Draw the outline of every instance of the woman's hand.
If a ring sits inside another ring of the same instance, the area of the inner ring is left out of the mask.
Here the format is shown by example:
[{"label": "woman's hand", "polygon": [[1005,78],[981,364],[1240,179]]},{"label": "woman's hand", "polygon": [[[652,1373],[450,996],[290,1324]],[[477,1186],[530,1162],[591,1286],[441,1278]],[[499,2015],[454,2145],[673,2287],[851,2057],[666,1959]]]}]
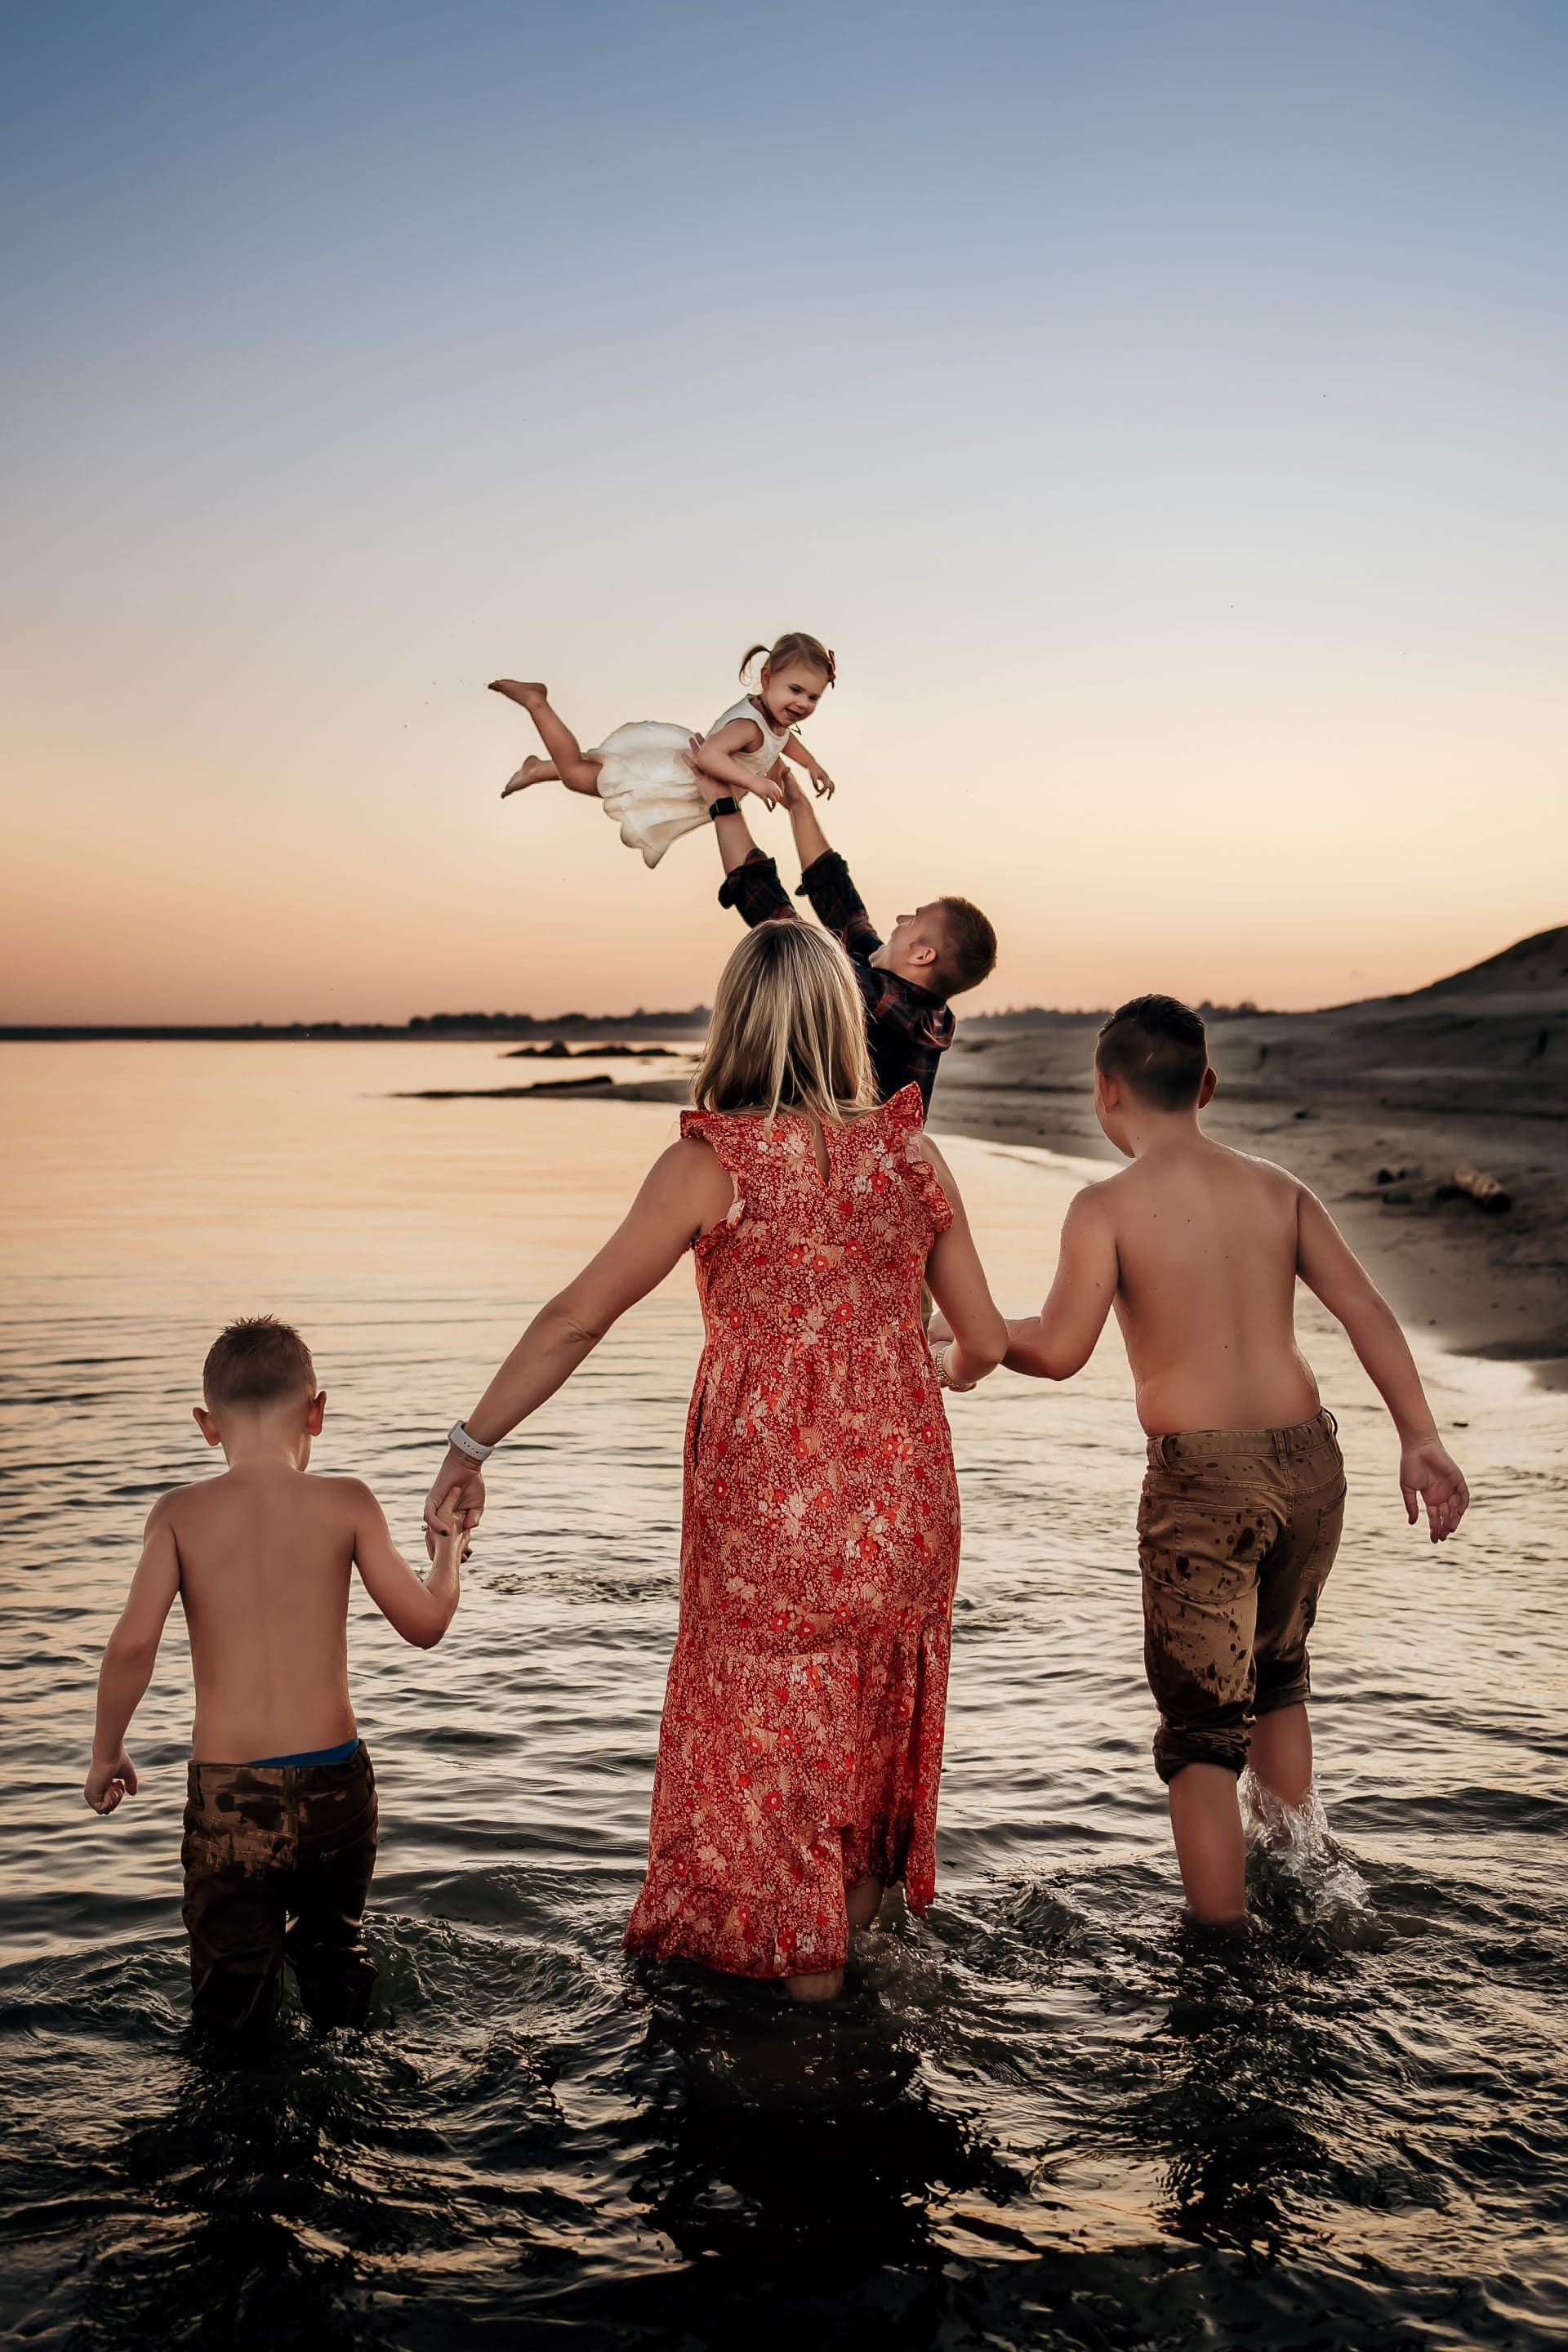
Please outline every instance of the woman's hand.
[{"label": "woman's hand", "polygon": [[437,1541],[456,1534],[469,1535],[482,1516],[486,1499],[484,1480],[479,1465],[454,1448],[449,1448],[424,1505],[423,1520],[427,1555],[432,1561],[436,1560]]}]

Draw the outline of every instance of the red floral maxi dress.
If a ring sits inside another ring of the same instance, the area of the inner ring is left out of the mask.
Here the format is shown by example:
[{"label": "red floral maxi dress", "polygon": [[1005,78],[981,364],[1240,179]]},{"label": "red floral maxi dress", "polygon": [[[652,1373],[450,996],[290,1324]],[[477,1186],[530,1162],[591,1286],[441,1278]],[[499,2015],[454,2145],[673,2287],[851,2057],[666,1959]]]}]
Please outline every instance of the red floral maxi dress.
[{"label": "red floral maxi dress", "polygon": [[681,1133],[705,1139],[736,1185],[730,1217],[696,1243],[696,1272],[707,1332],[687,1429],[679,1625],[663,1713],[651,1817],[649,1866],[626,1934],[627,1948],[760,1979],[836,1969],[847,1956],[846,1889],[870,1874],[904,1881],[910,1906],[921,1912],[934,1891],[934,1834],[960,1521],[947,1423],[921,1323],[921,1282],[930,1246],[953,1213],[921,1150],[921,1100],[912,1084],[874,1112],[826,1134],[831,1174],[822,1177],[804,1118],[684,1113]]}]

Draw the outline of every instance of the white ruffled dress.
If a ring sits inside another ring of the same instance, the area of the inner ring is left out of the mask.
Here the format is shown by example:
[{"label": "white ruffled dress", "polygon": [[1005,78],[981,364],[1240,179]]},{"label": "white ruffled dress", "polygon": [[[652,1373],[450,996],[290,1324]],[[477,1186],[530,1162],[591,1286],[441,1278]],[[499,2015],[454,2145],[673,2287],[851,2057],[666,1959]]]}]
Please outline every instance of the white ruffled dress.
[{"label": "white ruffled dress", "polygon": [[[597,790],[606,814],[618,824],[622,842],[641,853],[648,867],[655,867],[675,838],[707,823],[707,803],[696,782],[689,747],[692,730],[679,724],[644,720],[622,724],[585,755],[602,761]],[[748,697],[723,712],[706,731],[710,736],[734,719],[745,719],[759,728],[763,740],[758,750],[735,754],[736,763],[762,780],[781,757],[787,734],[773,732],[766,714]]]}]

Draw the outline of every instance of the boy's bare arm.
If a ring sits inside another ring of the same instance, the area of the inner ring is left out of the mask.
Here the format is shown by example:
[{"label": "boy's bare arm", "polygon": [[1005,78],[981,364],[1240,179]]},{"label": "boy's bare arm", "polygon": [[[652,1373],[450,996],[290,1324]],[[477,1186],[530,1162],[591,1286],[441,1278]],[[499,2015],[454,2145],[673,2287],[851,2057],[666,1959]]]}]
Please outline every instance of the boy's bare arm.
[{"label": "boy's bare arm", "polygon": [[1049,1296],[1038,1316],[1008,1320],[1008,1347],[1004,1360],[1008,1369],[1037,1377],[1064,1381],[1081,1370],[1092,1354],[1115,1297],[1120,1274],[1112,1217],[1095,1185],[1078,1193],[1063,1222],[1057,1270]]},{"label": "boy's bare arm", "polygon": [[1400,1484],[1409,1523],[1417,1523],[1419,1497],[1426,1505],[1431,1541],[1443,1541],[1458,1527],[1469,1499],[1464,1477],[1441,1443],[1413,1357],[1396,1318],[1316,1196],[1302,1185],[1298,1192],[1298,1275],[1342,1325],[1393,1418],[1401,1444]]},{"label": "boy's bare arm", "polygon": [[421,1578],[394,1545],[384,1513],[369,1487],[357,1480],[348,1480],[353,1512],[353,1560],[371,1599],[402,1638],[417,1647],[431,1648],[440,1642],[457,1610],[460,1596],[460,1566],[466,1541],[459,1522],[437,1538],[432,1549],[432,1568],[427,1579]]},{"label": "boy's bare arm", "polygon": [[137,1775],[123,1746],[131,1719],[152,1678],[163,1626],[179,1589],[180,1567],[172,1518],[172,1498],[165,1496],[155,1505],[146,1523],[142,1551],[121,1614],[106,1644],[99,1676],[97,1716],[91,1765],[84,1787],[85,1802],[100,1814],[110,1813],[126,1795],[137,1792]]}]

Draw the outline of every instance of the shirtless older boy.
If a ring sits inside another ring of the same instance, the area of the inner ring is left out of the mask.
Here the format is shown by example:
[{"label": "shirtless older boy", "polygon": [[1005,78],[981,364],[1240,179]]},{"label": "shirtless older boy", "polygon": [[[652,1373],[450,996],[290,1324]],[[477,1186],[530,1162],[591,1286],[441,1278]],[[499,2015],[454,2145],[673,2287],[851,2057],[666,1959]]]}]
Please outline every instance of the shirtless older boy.
[{"label": "shirtless older boy", "polygon": [[421,1648],[439,1643],[459,1602],[461,1534],[443,1537],[427,1582],[395,1550],[380,1505],[359,1479],[304,1475],[326,1409],[307,1346],[289,1326],[264,1318],[232,1323],[208,1351],[195,1418],[208,1444],[224,1448],[226,1473],[165,1496],[153,1507],[125,1607],[103,1653],[87,1803],[107,1815],[139,1786],[123,1740],[153,1675],[162,1631],[177,1593],[187,1619],[195,1701],[182,1853],[195,2020],[231,2028],[268,2026],[279,2007],[285,1958],[294,1969],[304,2007],[319,2023],[363,2023],[375,1975],[363,1936],[363,1916],[375,1859],[378,1819],[374,1771],[357,1731],[347,1683],[347,1613],[352,1568],[396,1632]]},{"label": "shirtless older boy", "polygon": [[1340,1321],[1394,1420],[1401,1448],[1399,1480],[1410,1524],[1424,1502],[1434,1543],[1457,1528],[1469,1498],[1462,1475],[1441,1443],[1411,1354],[1395,1318],[1313,1193],[1289,1171],[1219,1145],[1203,1133],[1198,1115],[1215,1091],[1202,1018],[1170,997],[1149,994],[1120,1007],[1096,1042],[1095,1106],[1103,1132],[1132,1165],[1077,1195],[1064,1222],[1056,1279],[1041,1314],[1009,1323],[1008,1367],[1060,1381],[1087,1363],[1114,1303],[1150,1446],[1138,1527],[1148,1678],[1161,1713],[1153,1759],[1165,1785],[1184,1891],[1198,1918],[1225,1923],[1245,1916],[1245,1843],[1235,1783],[1245,1766],[1287,1807],[1300,1808],[1311,1787],[1308,1637],[1340,1538],[1346,1484],[1333,1423],[1294,1334],[1294,1293],[1300,1278]]}]

